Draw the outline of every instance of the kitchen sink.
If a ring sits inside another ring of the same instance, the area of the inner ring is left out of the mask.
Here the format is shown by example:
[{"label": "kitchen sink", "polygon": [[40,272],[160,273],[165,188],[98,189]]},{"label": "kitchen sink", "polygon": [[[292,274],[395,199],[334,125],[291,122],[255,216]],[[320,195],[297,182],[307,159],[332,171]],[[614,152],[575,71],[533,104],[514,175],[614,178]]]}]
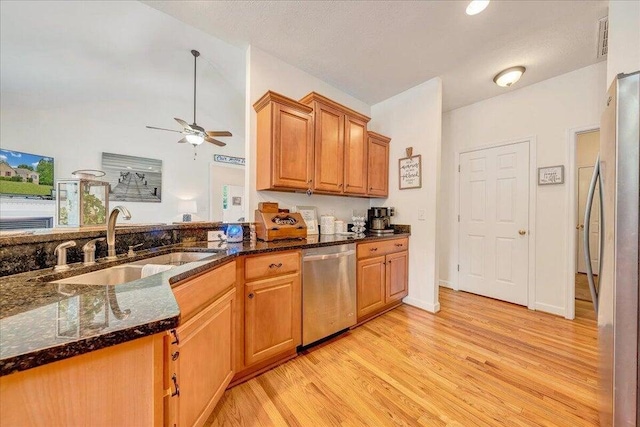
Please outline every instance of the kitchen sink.
[{"label": "kitchen sink", "polygon": [[129,265],[141,266],[148,264],[173,265],[177,266],[215,256],[217,253],[205,252],[175,252],[144,259],[128,264]]},{"label": "kitchen sink", "polygon": [[117,285],[130,282],[141,278],[143,265],[120,265],[109,268],[67,278],[53,281],[53,283],[73,284],[96,285]]},{"label": "kitchen sink", "polygon": [[134,281],[142,278],[142,269],[146,264],[178,266],[216,256],[216,253],[206,252],[175,252],[149,258],[100,270],[54,281],[51,283],[95,285],[118,285]]}]

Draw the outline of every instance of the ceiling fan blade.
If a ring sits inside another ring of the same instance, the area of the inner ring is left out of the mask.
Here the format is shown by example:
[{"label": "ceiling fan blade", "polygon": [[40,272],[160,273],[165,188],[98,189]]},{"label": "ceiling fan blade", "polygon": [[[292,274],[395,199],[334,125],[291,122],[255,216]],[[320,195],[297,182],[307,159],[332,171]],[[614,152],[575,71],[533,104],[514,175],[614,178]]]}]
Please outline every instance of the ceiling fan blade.
[{"label": "ceiling fan blade", "polygon": [[221,147],[226,146],[226,143],[220,141],[210,137],[211,136],[206,136],[204,137],[205,141],[209,142]]},{"label": "ceiling fan blade", "polygon": [[179,118],[174,118],[179,124],[185,128],[187,128],[191,129],[191,125],[190,125],[185,121]]},{"label": "ceiling fan blade", "polygon": [[206,134],[211,137],[231,137],[232,135],[232,133],[228,131],[206,131]]},{"label": "ceiling fan blade", "polygon": [[186,143],[188,142],[186,138],[184,136],[182,139],[177,142],[180,143]]},{"label": "ceiling fan blade", "polygon": [[162,128],[150,126],[146,126],[146,128],[158,130],[168,131],[172,132],[181,133],[183,132],[181,131],[170,129]]}]

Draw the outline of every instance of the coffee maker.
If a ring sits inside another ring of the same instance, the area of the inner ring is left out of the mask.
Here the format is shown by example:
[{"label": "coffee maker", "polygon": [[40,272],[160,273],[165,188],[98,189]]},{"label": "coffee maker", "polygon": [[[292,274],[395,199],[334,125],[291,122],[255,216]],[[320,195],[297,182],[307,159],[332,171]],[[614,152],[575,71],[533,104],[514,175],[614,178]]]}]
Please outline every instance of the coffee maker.
[{"label": "coffee maker", "polygon": [[368,209],[367,222],[366,228],[373,234],[389,234],[394,232],[393,228],[391,228],[391,218],[394,214],[394,208],[390,207],[375,207]]}]

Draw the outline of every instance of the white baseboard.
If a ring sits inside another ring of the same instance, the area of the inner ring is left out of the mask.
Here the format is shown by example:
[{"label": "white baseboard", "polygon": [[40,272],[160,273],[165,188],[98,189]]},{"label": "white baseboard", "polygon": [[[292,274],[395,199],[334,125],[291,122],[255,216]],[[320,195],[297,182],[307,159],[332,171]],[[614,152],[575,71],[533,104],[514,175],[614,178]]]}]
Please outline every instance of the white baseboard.
[{"label": "white baseboard", "polygon": [[451,281],[440,280],[439,282],[439,286],[442,287],[448,288],[453,290],[457,290],[456,289],[453,283],[449,282]]},{"label": "white baseboard", "polygon": [[552,314],[562,316],[564,317],[566,313],[565,307],[554,306],[552,305],[536,302],[535,305],[535,310],[540,311],[541,311]]},{"label": "white baseboard", "polygon": [[404,303],[418,308],[422,309],[431,313],[437,313],[440,309],[440,303],[432,304],[434,303],[429,303],[425,301],[409,297],[405,297],[403,300]]}]

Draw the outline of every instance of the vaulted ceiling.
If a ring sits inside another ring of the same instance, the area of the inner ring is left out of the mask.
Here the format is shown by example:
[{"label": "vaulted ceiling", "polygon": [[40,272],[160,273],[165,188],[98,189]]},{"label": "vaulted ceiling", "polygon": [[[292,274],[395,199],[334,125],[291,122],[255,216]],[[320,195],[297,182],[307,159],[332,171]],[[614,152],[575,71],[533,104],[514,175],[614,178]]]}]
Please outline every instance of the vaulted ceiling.
[{"label": "vaulted ceiling", "polygon": [[[449,110],[528,85],[592,64],[596,62],[597,20],[607,15],[607,1],[492,1],[485,11],[475,17],[464,14],[468,1],[162,1],[145,3],[240,48],[253,45],[332,84],[371,105],[439,75],[443,81],[443,110]],[[509,89],[497,87],[491,80],[502,69],[515,65],[523,65],[528,68],[521,81]]]}]

